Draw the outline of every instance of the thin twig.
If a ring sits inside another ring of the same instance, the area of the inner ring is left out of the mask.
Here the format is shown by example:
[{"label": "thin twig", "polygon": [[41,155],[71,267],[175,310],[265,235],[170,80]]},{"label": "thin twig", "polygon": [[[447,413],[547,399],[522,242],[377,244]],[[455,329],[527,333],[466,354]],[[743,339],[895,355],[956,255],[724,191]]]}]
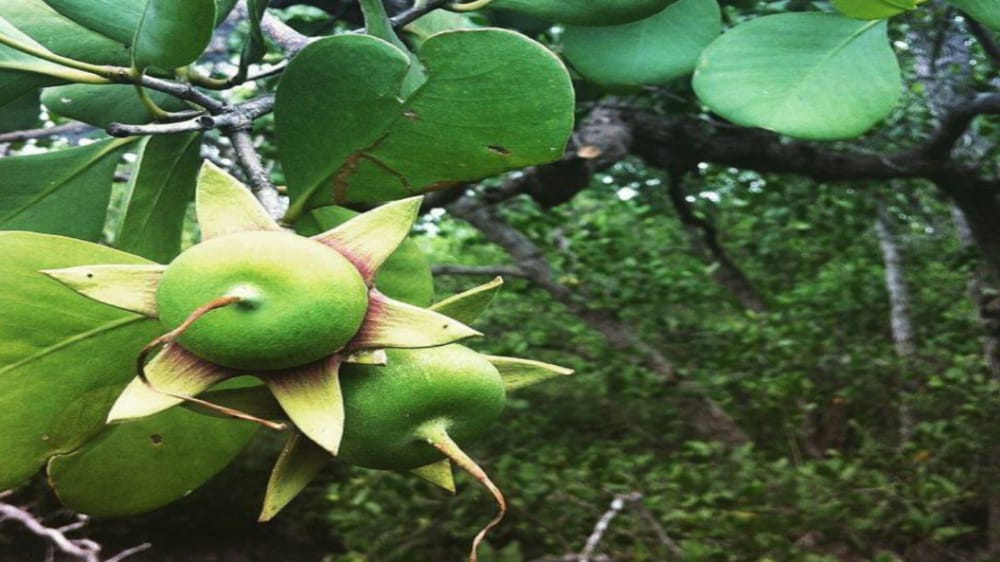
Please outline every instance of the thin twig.
[{"label": "thin twig", "polygon": [[641,498],[641,494],[636,493],[617,495],[612,501],[608,509],[597,522],[591,534],[588,538],[578,558],[580,562],[590,562],[594,552],[602,540],[612,521],[625,507],[627,502],[630,503],[637,497]]},{"label": "thin twig", "polygon": [[136,125],[132,124],[114,123],[109,124],[106,131],[110,136],[123,137],[143,135],[159,135],[203,131],[214,129],[226,129],[243,130],[252,127],[254,120],[273,111],[274,103],[274,95],[266,95],[236,106],[230,107],[221,112],[214,115],[203,114],[190,119],[168,123],[159,123]]},{"label": "thin twig", "polygon": [[17,507],[0,502],[0,521],[10,519],[18,522],[31,533],[43,538],[53,547],[63,553],[85,562],[99,562],[100,545],[87,539],[71,539],[58,529],[49,528],[44,525],[30,513]]},{"label": "thin twig", "polygon": [[134,554],[148,550],[152,547],[152,544],[147,542],[124,550],[112,557],[107,559],[105,562],[119,562]]},{"label": "thin twig", "polygon": [[408,10],[401,13],[390,19],[393,28],[397,29],[406,25],[426,14],[445,5],[449,0],[431,0],[422,6],[418,5]]},{"label": "thin twig", "polygon": [[67,135],[71,136],[85,134],[98,129],[85,123],[76,122],[56,126],[25,130],[16,131],[0,134],[0,144],[11,143],[62,135]]},{"label": "thin twig", "polygon": [[280,196],[279,192],[271,180],[269,172],[264,166],[260,156],[254,146],[252,137],[249,131],[245,129],[232,129],[225,132],[232,144],[235,155],[242,169],[246,172],[253,194],[264,207],[272,218],[278,220],[284,215],[286,205]]},{"label": "thin twig", "polygon": [[432,266],[432,273],[435,275],[451,275],[488,276],[493,277],[497,276],[514,277],[528,277],[528,273],[516,266],[495,265],[483,266],[471,266],[446,264]]},{"label": "thin twig", "polygon": [[1000,46],[994,38],[992,32],[968,14],[962,11],[962,15],[970,32],[977,40],[987,55],[992,65],[996,67],[1000,68]]}]

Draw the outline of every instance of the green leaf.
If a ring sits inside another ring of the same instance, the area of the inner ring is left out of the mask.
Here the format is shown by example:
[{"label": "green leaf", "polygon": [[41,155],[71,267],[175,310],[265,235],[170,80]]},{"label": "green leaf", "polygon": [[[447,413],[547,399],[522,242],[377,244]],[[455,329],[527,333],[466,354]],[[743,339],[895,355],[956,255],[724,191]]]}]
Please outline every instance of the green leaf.
[{"label": "green leaf", "polygon": [[120,231],[116,243],[116,247],[161,263],[168,263],[179,254],[184,221],[188,205],[194,197],[196,182],[201,163],[201,134],[184,134],[180,135],[163,135],[150,137],[140,150],[140,159],[131,183],[131,189]]},{"label": "green leaf", "polygon": [[641,19],[661,10],[675,0],[497,0],[489,5],[493,8],[507,9],[545,20],[570,24],[596,26],[621,24]]},{"label": "green leaf", "polygon": [[462,29],[475,29],[480,27],[466,14],[444,10],[433,10],[402,28],[415,48],[419,48],[427,39],[438,33]]},{"label": "green leaf", "polygon": [[0,15],[24,33],[56,54],[91,63],[121,66],[128,65],[129,61],[127,46],[130,39],[123,41],[117,41],[85,27],[64,16],[46,4],[44,0],[18,0],[7,2],[0,2]]},{"label": "green leaf", "polygon": [[740,125],[761,127],[804,139],[834,139],[857,137],[883,119],[897,103],[902,87],[899,66],[887,39],[885,23],[860,21],[838,15],[819,13],[787,13],[757,18],[737,26],[712,43],[703,53],[694,76],[693,86],[699,98],[714,111]]},{"label": "green leaf", "polygon": [[[384,294],[394,299],[414,305],[423,307],[428,305],[433,301],[434,287],[430,264],[426,255],[412,239],[406,238],[377,271],[374,285]],[[312,236],[331,229],[359,215],[359,213],[340,206],[325,206],[313,210],[296,223],[296,231],[305,236]]]},{"label": "green leaf", "polygon": [[853,18],[870,20],[887,18],[917,8],[917,2],[913,0],[833,0],[833,3],[838,10],[845,15]]},{"label": "green leaf", "polygon": [[425,41],[418,55],[427,68],[428,80],[403,102],[398,99],[408,67],[408,55],[386,42],[366,35],[344,35],[318,40],[304,49],[290,64],[278,86],[275,116],[280,152],[293,204],[286,218],[292,222],[310,208],[333,202],[391,200],[559,158],[573,126],[573,92],[566,69],[547,49],[517,33],[490,29],[440,33]]},{"label": "green leaf", "polygon": [[[0,44],[0,108],[40,87],[58,84],[67,80],[89,81],[95,79],[94,75],[46,61],[4,44]],[[45,47],[26,35],[2,17],[0,17],[0,35],[6,40],[43,52],[48,51]]]},{"label": "green leaf", "polygon": [[120,156],[120,150],[135,139],[112,139],[77,148],[35,155],[0,158],[0,176],[5,180],[0,195],[0,228],[10,230],[16,229],[65,235],[87,240],[98,240],[101,235],[110,197],[114,172]]},{"label": "green leaf", "polygon": [[995,30],[1000,31],[1000,4],[995,0],[949,0],[952,4],[965,12],[973,18],[983,24]]},{"label": "green leaf", "polygon": [[50,455],[75,449],[89,437],[104,427],[104,419],[117,393],[134,375],[136,355],[143,346],[163,331],[158,322],[90,300],[40,273],[41,269],[55,269],[98,263],[147,264],[146,260],[109,248],[73,239],[27,232],[0,232],[0,342],[0,428],[0,489],[11,488],[36,472]]},{"label": "green leaf", "polygon": [[182,498],[227,466],[253,436],[257,426],[247,422],[201,415],[182,408],[173,408],[150,417],[112,426],[79,450],[52,458],[48,466],[49,481],[66,507],[93,516],[119,516],[147,512]]},{"label": "green leaf", "polygon": [[[51,7],[66,18],[99,34],[112,39],[123,45],[131,45],[149,0],[43,0]],[[235,4],[235,0],[218,0],[214,20],[215,24],[221,23],[222,19],[226,16]],[[160,0],[166,5],[175,4],[174,9],[179,13],[189,11],[190,0]],[[197,2],[200,7],[204,6],[205,2]],[[185,37],[185,33],[177,37]]]},{"label": "green leaf", "polygon": [[214,0],[148,0],[135,32],[132,55],[133,67],[140,68],[155,66],[168,69],[186,65],[196,60],[210,42],[214,28],[216,15],[216,5]]},{"label": "green leaf", "polygon": [[617,26],[597,27],[567,26],[564,37],[564,55],[573,67],[585,77],[603,86],[620,87],[632,87],[647,84],[662,84],[691,73],[702,51],[720,34],[722,17],[716,0],[680,0],[658,13],[645,19]]},{"label": "green leaf", "polygon": [[[49,111],[58,115],[90,124],[104,129],[112,122],[131,124],[143,124],[153,121],[153,117],[141,101],[134,87],[130,85],[105,85],[72,84],[44,89],[42,96],[42,102]],[[169,111],[178,111],[188,107],[176,98],[162,92],[148,90],[147,94],[160,107]]]},{"label": "green leaf", "polygon": [[248,0],[247,5],[248,19],[250,30],[241,54],[237,76],[242,79],[246,77],[249,65],[261,61],[267,52],[267,42],[260,24],[270,0]]},{"label": "green leaf", "polygon": [[148,0],[44,0],[48,5],[66,18],[115,41],[124,45],[131,45],[139,22]]},{"label": "green leaf", "polygon": [[40,108],[38,92],[30,92],[0,107],[0,133],[36,128],[40,122]]}]

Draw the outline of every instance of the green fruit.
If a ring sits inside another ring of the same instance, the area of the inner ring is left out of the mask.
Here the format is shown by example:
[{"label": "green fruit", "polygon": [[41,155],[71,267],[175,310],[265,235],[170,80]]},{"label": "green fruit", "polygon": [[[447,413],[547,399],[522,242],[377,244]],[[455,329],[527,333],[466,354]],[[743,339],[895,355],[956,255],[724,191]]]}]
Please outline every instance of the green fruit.
[{"label": "green fruit", "polygon": [[580,25],[600,26],[621,24],[642,19],[660,11],[675,0],[495,0],[490,7],[501,9],[507,9],[548,21]]},{"label": "green fruit", "polygon": [[453,344],[439,347],[411,350],[387,349],[388,363],[384,366],[347,364],[342,367],[341,380],[345,410],[344,433],[338,456],[343,461],[363,467],[391,470],[405,470],[428,465],[445,457],[428,442],[434,433],[443,432],[459,443],[477,439],[500,417],[505,401],[504,384],[497,369],[481,355],[461,345]]},{"label": "green fruit", "polygon": [[235,295],[241,297],[241,302],[206,313],[178,338],[178,343],[201,358],[231,368],[250,370],[270,370],[288,368],[312,362],[339,350],[356,334],[366,314],[368,289],[353,264],[336,251],[318,242],[284,232],[254,231],[232,234],[208,240],[183,253],[168,266],[160,281],[157,294],[159,316],[168,329],[176,329],[198,308],[220,298]]}]

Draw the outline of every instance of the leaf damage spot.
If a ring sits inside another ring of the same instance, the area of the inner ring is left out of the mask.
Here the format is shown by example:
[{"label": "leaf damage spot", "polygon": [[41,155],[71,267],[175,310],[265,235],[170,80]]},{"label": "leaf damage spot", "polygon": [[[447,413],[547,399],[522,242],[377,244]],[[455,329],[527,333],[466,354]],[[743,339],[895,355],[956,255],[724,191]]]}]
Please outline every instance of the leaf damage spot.
[{"label": "leaf damage spot", "polygon": [[163,439],[162,435],[158,434],[154,434],[150,435],[150,440],[154,447],[155,446],[159,446],[163,443]]},{"label": "leaf damage spot", "polygon": [[487,149],[494,153],[498,154],[502,156],[509,156],[512,154],[510,150],[502,146],[498,145],[488,145]]}]

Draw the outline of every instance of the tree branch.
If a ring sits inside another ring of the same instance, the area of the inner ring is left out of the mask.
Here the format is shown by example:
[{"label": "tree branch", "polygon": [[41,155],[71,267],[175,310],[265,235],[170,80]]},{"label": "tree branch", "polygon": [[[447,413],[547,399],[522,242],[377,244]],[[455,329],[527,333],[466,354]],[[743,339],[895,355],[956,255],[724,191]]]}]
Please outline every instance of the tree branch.
[{"label": "tree branch", "polygon": [[471,266],[442,264],[432,266],[433,275],[455,275],[486,276],[493,277],[497,276],[516,277],[527,277],[526,273],[518,267],[514,266],[493,265],[489,266]]},{"label": "tree branch", "polygon": [[717,283],[736,297],[744,308],[757,312],[764,312],[768,309],[764,300],[747,277],[731,258],[719,240],[717,231],[714,225],[696,214],[683,187],[684,173],[677,170],[669,171],[668,188],[668,197],[688,235],[689,242],[707,263],[716,266],[711,275]]},{"label": "tree branch", "polygon": [[105,131],[112,136],[119,137],[172,134],[210,130],[216,128],[225,130],[229,129],[238,130],[249,129],[256,119],[273,111],[274,101],[274,95],[265,95],[238,105],[229,107],[214,115],[202,115],[186,120],[167,123],[158,123],[137,125],[118,123],[110,123]]},{"label": "tree branch", "polygon": [[[0,523],[9,520],[19,523],[29,532],[45,540],[51,547],[68,556],[83,562],[100,562],[101,545],[89,539],[84,538],[74,539],[67,537],[67,533],[81,529],[88,523],[88,517],[81,515],[77,515],[77,520],[70,524],[57,528],[47,527],[37,518],[28,511],[6,503],[0,502]],[[128,549],[106,560],[106,562],[119,562],[132,555],[150,548],[151,543],[144,543]],[[10,493],[0,494],[1,499]]]},{"label": "tree branch", "polygon": [[26,130],[16,131],[5,133],[0,133],[0,144],[11,143],[62,135],[72,136],[81,135],[97,130],[95,127],[81,122],[74,122],[55,126]]},{"label": "tree branch", "polygon": [[246,173],[252,193],[264,207],[270,216],[279,221],[284,214],[286,206],[277,189],[271,181],[270,176],[254,146],[252,137],[248,129],[231,129],[225,132],[232,144],[235,155],[241,167]]},{"label": "tree branch", "polygon": [[554,280],[551,274],[551,266],[541,249],[525,235],[496,215],[492,208],[478,204],[472,197],[464,197],[447,208],[451,214],[466,221],[476,228],[488,239],[504,249],[531,282],[548,293],[556,301],[564,305],[592,329],[602,334],[612,347],[629,352],[652,372],[658,375],[667,383],[676,386],[675,399],[682,418],[703,438],[719,441],[733,447],[741,446],[750,442],[749,437],[719,405],[710,398],[700,383],[682,377],[672,362],[657,349],[639,338],[632,327],[618,318],[613,311],[590,308],[579,296],[576,291]]},{"label": "tree branch", "polygon": [[993,66],[1000,68],[1000,47],[995,40],[991,31],[966,13],[962,11],[962,15],[965,20],[967,28],[977,40],[987,55]]},{"label": "tree branch", "polygon": [[398,29],[408,24],[426,14],[445,5],[449,0],[429,0],[424,6],[420,7],[416,6],[395,16],[390,19],[393,28]]}]

